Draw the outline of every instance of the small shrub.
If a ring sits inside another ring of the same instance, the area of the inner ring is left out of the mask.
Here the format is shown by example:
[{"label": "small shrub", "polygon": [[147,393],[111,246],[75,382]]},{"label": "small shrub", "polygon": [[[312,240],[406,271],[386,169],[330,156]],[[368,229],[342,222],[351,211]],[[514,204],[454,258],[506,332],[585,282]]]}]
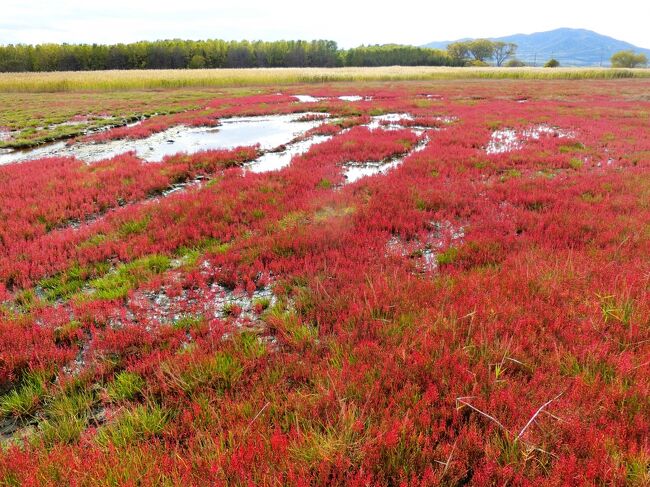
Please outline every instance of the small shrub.
[{"label": "small shrub", "polygon": [[510,59],[505,63],[505,67],[525,67],[526,65],[524,62],[518,59]]}]

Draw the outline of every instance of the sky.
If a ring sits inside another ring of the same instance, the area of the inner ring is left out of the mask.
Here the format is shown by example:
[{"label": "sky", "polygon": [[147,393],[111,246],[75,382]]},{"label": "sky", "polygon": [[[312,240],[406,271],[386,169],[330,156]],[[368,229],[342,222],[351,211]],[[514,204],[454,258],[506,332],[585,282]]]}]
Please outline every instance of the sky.
[{"label": "sky", "polygon": [[629,42],[639,47],[650,48],[650,3],[646,0],[549,0],[527,3],[521,0],[472,0],[435,2],[431,0],[372,1],[332,0],[313,2],[290,0],[159,0],[155,1],[127,0],[94,1],[90,0],[3,0],[0,9],[0,44],[19,43],[112,43],[177,38],[198,40],[212,38],[231,40],[327,39],[336,41],[340,47],[347,48],[370,44],[394,43],[420,45],[433,41],[453,40],[468,37],[496,37],[519,33],[533,33],[562,27],[583,28]]}]

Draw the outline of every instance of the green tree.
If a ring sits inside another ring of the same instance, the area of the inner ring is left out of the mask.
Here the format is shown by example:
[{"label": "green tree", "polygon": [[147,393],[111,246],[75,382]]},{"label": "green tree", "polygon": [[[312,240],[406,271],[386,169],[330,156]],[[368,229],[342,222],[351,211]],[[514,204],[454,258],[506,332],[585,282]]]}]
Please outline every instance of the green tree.
[{"label": "green tree", "polygon": [[433,66],[449,65],[453,63],[447,54],[442,50],[391,44],[387,45],[363,46],[356,48],[350,49],[346,52],[345,59],[345,65],[350,66],[382,66],[391,65],[414,66],[422,66],[426,65]]},{"label": "green tree", "polygon": [[560,65],[559,61],[553,58],[549,59],[544,65],[544,67],[548,68],[552,68],[559,67]]},{"label": "green tree", "polygon": [[205,59],[202,55],[198,54],[194,54],[190,60],[188,67],[191,69],[202,69],[206,67],[206,61]]},{"label": "green tree", "polygon": [[622,51],[619,51],[611,56],[611,61],[612,67],[617,68],[633,68],[641,66],[646,66],[648,61],[646,56],[642,53],[637,54],[630,50],[626,50]]},{"label": "green tree", "polygon": [[494,42],[487,39],[477,39],[469,42],[468,47],[469,52],[473,57],[475,61],[485,62],[487,58],[488,59],[493,58],[495,51],[495,46]]},{"label": "green tree", "polygon": [[464,64],[467,60],[469,56],[469,42],[459,41],[449,44],[447,47],[447,53],[450,58],[457,64]]},{"label": "green tree", "polygon": [[508,43],[501,41],[493,41],[494,51],[494,57],[496,65],[500,67],[507,59],[515,56],[517,47],[517,44],[513,43]]}]

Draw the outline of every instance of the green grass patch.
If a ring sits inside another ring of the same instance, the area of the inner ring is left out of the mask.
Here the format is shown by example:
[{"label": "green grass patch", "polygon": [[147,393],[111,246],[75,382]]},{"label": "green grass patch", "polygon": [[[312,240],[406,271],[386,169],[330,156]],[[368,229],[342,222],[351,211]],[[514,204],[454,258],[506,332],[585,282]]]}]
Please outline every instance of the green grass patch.
[{"label": "green grass patch", "polygon": [[172,327],[177,330],[182,330],[188,332],[202,328],[206,323],[205,317],[201,315],[197,316],[191,315],[186,315],[177,319],[172,323]]},{"label": "green grass patch", "polygon": [[142,234],[146,229],[151,218],[147,215],[139,219],[127,221],[121,224],[117,231],[117,235],[121,238],[125,238],[134,235]]},{"label": "green grass patch", "polygon": [[96,400],[95,394],[91,391],[85,390],[75,390],[64,392],[54,398],[47,406],[45,413],[46,419],[39,424],[40,438],[45,445],[50,447],[56,444],[68,444],[76,442],[86,428],[91,415],[91,409]]},{"label": "green grass patch", "polygon": [[303,348],[313,343],[318,337],[318,330],[316,327],[303,323],[298,314],[292,310],[287,310],[283,304],[279,302],[265,313],[265,319],[270,321],[284,336],[289,343],[299,348]]},{"label": "green grass patch", "polygon": [[288,446],[289,454],[292,460],[298,463],[303,464],[311,468],[316,468],[324,462],[331,462],[341,456],[357,462],[361,457],[361,445],[363,441],[363,432],[358,430],[355,426],[359,417],[359,411],[353,406],[342,407],[337,418],[333,418],[333,424],[321,424],[318,420],[308,419],[302,419],[300,427],[302,435]]},{"label": "green grass patch", "polygon": [[102,446],[113,445],[119,447],[125,447],[132,444],[158,436],[162,433],[170,418],[169,412],[165,411],[162,407],[155,405],[140,405],[133,409],[125,412],[114,422],[100,429],[95,438],[97,443]]},{"label": "green grass patch", "polygon": [[580,360],[572,354],[568,353],[561,358],[560,366],[560,370],[563,375],[573,377],[578,376],[582,376],[584,380],[587,384],[594,384],[598,379],[606,384],[611,384],[617,379],[617,373],[615,367],[604,361],[597,360],[592,357],[588,357],[584,360]]},{"label": "green grass patch", "polygon": [[39,282],[39,286],[43,289],[45,298],[48,302],[52,302],[62,299],[67,299],[79,292],[92,280],[100,277],[107,273],[110,267],[108,263],[102,262],[81,267],[77,263],[67,270],[54,276],[43,279]]},{"label": "green grass patch", "polygon": [[613,295],[598,295],[602,316],[605,323],[612,322],[617,322],[622,324],[627,327],[629,325],[634,312],[634,302],[630,299],[623,299]]},{"label": "green grass patch", "polygon": [[97,247],[106,241],[107,239],[106,235],[102,234],[97,234],[90,237],[78,245],[78,249],[83,249]]},{"label": "green grass patch", "polygon": [[227,252],[231,244],[222,242],[217,239],[211,238],[207,238],[188,246],[182,246],[174,253],[183,261],[183,265],[187,268],[194,268],[198,263],[199,259],[203,254],[207,253],[222,254]]},{"label": "green grass patch", "polygon": [[440,253],[436,256],[438,265],[450,265],[454,263],[457,259],[459,252],[457,248],[451,247],[450,248]]},{"label": "green grass patch", "polygon": [[322,189],[328,189],[332,188],[333,184],[329,179],[325,178],[324,178],[320,180],[317,185],[317,188]]},{"label": "green grass patch", "polygon": [[234,337],[234,345],[235,349],[241,352],[244,357],[251,359],[260,358],[266,354],[266,347],[259,339],[257,335],[249,332],[243,332]]},{"label": "green grass patch", "polygon": [[574,142],[570,143],[564,144],[558,147],[558,151],[561,153],[572,153],[579,152],[577,153],[583,152],[587,149],[586,148],[582,143],[578,142]]},{"label": "green grass patch", "polygon": [[263,311],[269,308],[269,307],[271,303],[271,299],[268,297],[260,297],[262,298],[257,298],[253,300],[252,305],[256,310]]},{"label": "green grass patch", "polygon": [[569,167],[574,170],[578,170],[582,168],[584,164],[584,163],[581,159],[577,158],[571,158],[569,162]]},{"label": "green grass patch", "polygon": [[598,203],[602,201],[603,199],[603,195],[598,193],[595,193],[588,191],[583,193],[580,196],[582,200],[583,201],[589,203]]},{"label": "green grass patch", "polygon": [[522,174],[520,170],[513,168],[506,170],[500,177],[501,182],[504,182],[510,179],[517,178],[521,177]]},{"label": "green grass patch", "polygon": [[170,259],[162,255],[154,254],[136,260],[132,262],[120,265],[112,272],[90,282],[90,286],[93,291],[92,296],[96,298],[105,300],[122,299],[127,296],[128,292],[132,289],[156,275],[160,274],[170,268]]},{"label": "green grass patch", "polygon": [[16,293],[14,298],[14,302],[20,312],[27,313],[36,308],[43,306],[43,302],[36,294],[33,289],[25,289]]},{"label": "green grass patch", "polygon": [[641,452],[635,456],[632,456],[625,462],[626,478],[630,486],[645,486],[650,485],[650,455]]},{"label": "green grass patch", "polygon": [[208,388],[214,390],[220,394],[231,388],[239,379],[244,371],[243,366],[237,358],[230,354],[225,352],[218,352],[208,357],[193,361],[185,370],[177,371],[171,363],[164,363],[161,367],[171,384],[179,388],[187,394],[191,394],[198,389],[203,388]]},{"label": "green grass patch", "polygon": [[47,385],[51,375],[43,372],[30,372],[21,380],[21,385],[0,398],[0,417],[14,417],[20,419],[25,419],[31,417],[37,410],[47,392]]},{"label": "green grass patch", "polygon": [[145,385],[144,379],[138,374],[133,372],[123,371],[116,375],[114,380],[107,386],[106,391],[109,398],[114,402],[131,400],[140,395]]}]

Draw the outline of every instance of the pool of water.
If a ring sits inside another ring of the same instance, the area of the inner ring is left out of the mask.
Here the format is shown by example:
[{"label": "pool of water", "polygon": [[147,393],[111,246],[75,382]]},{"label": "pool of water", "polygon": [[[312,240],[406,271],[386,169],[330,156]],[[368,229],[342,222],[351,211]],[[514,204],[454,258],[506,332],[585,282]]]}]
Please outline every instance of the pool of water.
[{"label": "pool of water", "polygon": [[260,173],[277,170],[281,169],[289,165],[293,157],[307,152],[312,145],[324,142],[330,139],[332,136],[315,136],[308,139],[300,141],[290,145],[284,150],[280,152],[267,152],[254,161],[246,165],[246,169],[251,172]]},{"label": "pool of water", "polygon": [[567,138],[574,137],[573,133],[567,130],[542,124],[520,131],[510,128],[506,128],[497,130],[492,133],[490,140],[485,148],[486,154],[499,154],[522,149],[526,140],[539,140],[542,136],[550,137]]},{"label": "pool of water", "polygon": [[345,95],[333,97],[328,96],[322,97],[316,97],[309,95],[293,95],[297,100],[298,102],[305,103],[313,103],[325,100],[336,99],[343,101],[353,102],[362,101],[371,101],[372,97],[371,96],[349,95]]},{"label": "pool of water", "polygon": [[37,159],[47,157],[75,157],[89,163],[113,157],[132,150],[140,158],[147,161],[158,161],[167,156],[179,153],[193,153],[201,151],[219,149],[231,149],[235,147],[259,144],[262,150],[269,150],[288,143],[322,123],[322,120],[300,121],[307,113],[295,113],[297,114],[231,118],[221,120],[221,125],[213,128],[177,126],[138,140],[118,140],[101,143],[76,143],[68,145],[63,141],[23,151],[5,151],[0,153],[0,165]]},{"label": "pool of water", "polygon": [[380,174],[384,174],[400,165],[404,162],[405,158],[416,152],[423,150],[429,142],[428,136],[426,137],[409,152],[403,156],[391,161],[385,162],[349,163],[345,165],[344,176],[346,184],[352,183],[364,177]]}]

